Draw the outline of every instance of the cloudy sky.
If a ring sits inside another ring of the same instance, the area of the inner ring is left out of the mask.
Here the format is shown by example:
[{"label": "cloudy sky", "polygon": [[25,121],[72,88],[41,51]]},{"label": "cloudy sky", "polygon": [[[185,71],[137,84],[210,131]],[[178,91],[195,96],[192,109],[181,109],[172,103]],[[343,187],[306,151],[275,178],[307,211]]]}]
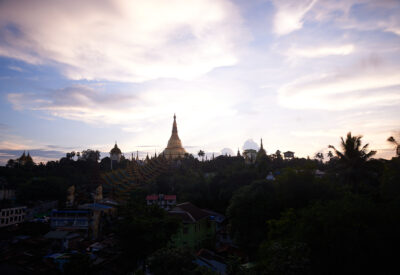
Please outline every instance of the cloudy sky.
[{"label": "cloudy sky", "polygon": [[117,142],[123,152],[161,152],[166,145],[171,131],[173,113],[177,114],[179,134],[188,151],[194,153],[201,149],[210,152],[242,149],[245,142],[252,138],[257,144],[262,136],[267,153],[290,150],[302,157],[326,150],[328,144],[338,145],[339,139],[347,133],[362,134],[371,147],[378,150],[379,156],[389,158],[395,154],[385,138],[400,131],[400,2],[396,0],[316,0],[230,1],[226,0],[114,1],[99,0],[79,1],[30,0],[22,1],[0,1],[0,164],[24,150],[30,150],[37,161],[59,158],[64,152],[91,148],[106,152]]}]

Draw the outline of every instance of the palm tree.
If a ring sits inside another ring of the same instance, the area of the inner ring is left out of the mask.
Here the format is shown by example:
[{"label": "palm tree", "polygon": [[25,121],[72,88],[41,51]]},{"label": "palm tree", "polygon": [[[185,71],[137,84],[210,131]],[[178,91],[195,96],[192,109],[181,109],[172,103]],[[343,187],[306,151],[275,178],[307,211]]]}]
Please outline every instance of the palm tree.
[{"label": "palm tree", "polygon": [[362,145],[362,136],[352,136],[350,131],[347,135],[346,140],[342,137],[340,146],[342,150],[342,152],[338,150],[333,146],[329,144],[329,148],[333,149],[335,154],[339,160],[338,167],[341,171],[341,174],[344,178],[345,182],[353,185],[357,193],[358,191],[359,185],[362,179],[364,179],[367,172],[366,164],[369,159],[376,154],[376,151],[368,151],[369,144]]},{"label": "palm tree", "polygon": [[202,159],[204,162],[204,158],[205,152],[202,150],[201,150],[198,152],[198,156],[203,158]]},{"label": "palm tree", "polygon": [[396,155],[399,156],[400,156],[400,142],[399,144],[393,136],[391,136],[386,140],[389,142],[393,144],[394,146],[395,144],[396,150]]}]

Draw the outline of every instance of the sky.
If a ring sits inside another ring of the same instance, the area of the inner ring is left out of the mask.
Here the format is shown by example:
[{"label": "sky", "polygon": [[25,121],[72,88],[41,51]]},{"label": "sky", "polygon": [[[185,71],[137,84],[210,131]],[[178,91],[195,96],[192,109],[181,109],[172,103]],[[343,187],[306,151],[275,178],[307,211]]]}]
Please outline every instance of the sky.
[{"label": "sky", "polygon": [[137,151],[142,155],[163,152],[171,133],[174,112],[177,117],[179,135],[187,151],[196,155],[200,149],[208,153],[234,152],[249,147],[259,147],[261,137],[267,153],[290,150],[300,157],[314,156],[318,152],[327,152],[329,143],[336,147],[349,130],[355,135],[363,135],[363,141],[379,152],[376,157],[391,158],[396,150],[385,139],[400,132],[400,4],[399,0],[288,0],[261,1],[195,0],[146,1],[118,0],[57,1],[51,0],[2,0],[0,4],[0,166],[9,159],[18,157],[24,149],[30,152],[36,162],[58,159],[67,152],[94,149],[106,156],[116,141],[126,157]]}]

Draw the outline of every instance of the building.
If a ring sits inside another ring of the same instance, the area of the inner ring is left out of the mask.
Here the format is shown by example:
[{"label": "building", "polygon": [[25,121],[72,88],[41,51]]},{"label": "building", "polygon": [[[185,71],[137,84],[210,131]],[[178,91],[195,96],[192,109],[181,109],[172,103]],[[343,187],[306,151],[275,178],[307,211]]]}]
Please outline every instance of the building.
[{"label": "building", "polygon": [[174,119],[173,123],[172,134],[168,142],[168,144],[164,151],[163,150],[163,155],[168,159],[173,159],[182,158],[186,155],[186,150],[183,148],[182,143],[178,135],[177,125],[176,121],[176,117],[174,113]]},{"label": "building", "polygon": [[146,196],[146,199],[147,205],[157,205],[161,208],[168,210],[172,209],[176,204],[176,195],[170,195],[158,194],[160,195],[152,194],[154,195],[150,195]]},{"label": "building", "polygon": [[5,178],[0,178],[0,201],[2,201],[7,200],[5,201],[11,200],[15,200],[15,189],[10,187]]},{"label": "building", "polygon": [[253,149],[247,149],[243,151],[243,155],[245,159],[246,163],[254,163],[256,159],[257,155],[257,151]]},{"label": "building", "polygon": [[17,207],[13,207],[5,208],[0,209],[0,227],[4,227],[9,226],[15,224],[21,223],[25,220],[26,210],[26,206],[21,206]]},{"label": "building", "polygon": [[293,159],[294,157],[294,152],[289,151],[282,153],[284,154],[284,158],[287,159]]},{"label": "building", "polygon": [[197,207],[189,202],[184,202],[186,203],[179,204],[170,211],[168,213],[172,216],[176,217],[180,219],[182,223],[182,225],[176,234],[172,238],[171,245],[175,247],[185,247],[190,249],[194,249],[202,247],[206,242],[213,242],[215,238],[216,229],[215,221],[211,214]]},{"label": "building", "polygon": [[86,235],[89,234],[90,229],[93,215],[92,211],[87,209],[62,209],[60,210],[53,210],[51,214],[51,220],[50,224],[52,229],[71,231],[79,231],[85,233]]},{"label": "building", "polygon": [[33,161],[32,156],[31,158],[29,151],[27,155],[25,153],[25,151],[24,151],[20,158],[17,159],[17,160],[19,164],[20,165],[33,164]]},{"label": "building", "polygon": [[111,169],[114,169],[118,167],[118,163],[120,162],[122,154],[121,150],[118,147],[116,142],[115,141],[115,146],[111,149],[110,153]]},{"label": "building", "polygon": [[100,235],[101,234],[104,227],[107,226],[107,223],[111,223],[112,218],[116,216],[116,208],[114,207],[103,204],[97,203],[88,203],[79,206],[78,209],[90,210],[92,214],[91,219],[91,221],[90,232],[93,239],[97,239]]}]

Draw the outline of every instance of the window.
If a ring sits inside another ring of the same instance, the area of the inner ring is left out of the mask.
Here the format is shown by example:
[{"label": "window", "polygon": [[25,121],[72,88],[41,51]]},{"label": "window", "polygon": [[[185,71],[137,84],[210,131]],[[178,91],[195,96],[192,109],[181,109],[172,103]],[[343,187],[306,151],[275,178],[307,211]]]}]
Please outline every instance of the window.
[{"label": "window", "polygon": [[1,219],[1,224],[5,223],[4,222],[4,218]]},{"label": "window", "polygon": [[188,232],[188,228],[189,227],[185,226],[183,228],[183,234],[187,234]]}]

